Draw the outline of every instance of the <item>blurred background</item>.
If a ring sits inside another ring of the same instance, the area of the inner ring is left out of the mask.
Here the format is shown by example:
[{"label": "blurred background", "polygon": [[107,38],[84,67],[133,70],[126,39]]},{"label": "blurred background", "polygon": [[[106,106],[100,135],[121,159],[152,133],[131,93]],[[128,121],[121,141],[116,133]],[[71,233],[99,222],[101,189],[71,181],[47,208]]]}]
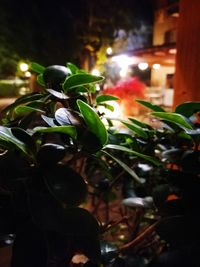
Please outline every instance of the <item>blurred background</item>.
[{"label": "blurred background", "polygon": [[[35,80],[34,74],[28,69],[31,61],[37,62],[45,66],[59,64],[63,65],[67,62],[71,62],[84,69],[96,75],[105,75],[105,81],[99,88],[122,98],[124,112],[136,115],[141,112],[133,103],[134,98],[144,98],[171,111],[174,104],[174,79],[176,67],[177,43],[177,29],[181,29],[178,23],[180,16],[180,6],[182,2],[182,14],[186,8],[198,10],[194,5],[199,1],[173,0],[103,0],[99,1],[82,0],[72,1],[60,0],[56,1],[38,0],[31,1],[23,0],[1,0],[0,7],[0,108],[13,101],[17,97],[31,92],[40,90]],[[180,85],[180,76],[184,76],[184,72],[178,77]],[[195,100],[189,98],[185,100]],[[189,22],[194,24],[198,22]],[[181,93],[186,95],[185,91]]]}]

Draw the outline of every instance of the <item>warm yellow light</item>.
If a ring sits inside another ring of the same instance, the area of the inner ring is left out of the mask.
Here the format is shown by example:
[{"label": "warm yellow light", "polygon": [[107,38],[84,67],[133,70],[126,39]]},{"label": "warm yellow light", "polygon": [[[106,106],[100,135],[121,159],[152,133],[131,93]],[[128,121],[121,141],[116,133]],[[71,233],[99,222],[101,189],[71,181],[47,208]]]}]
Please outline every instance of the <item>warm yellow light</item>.
[{"label": "warm yellow light", "polygon": [[148,63],[144,62],[142,62],[138,64],[138,68],[141,70],[146,70],[148,67]]},{"label": "warm yellow light", "polygon": [[171,54],[175,55],[177,53],[177,49],[175,48],[171,48],[173,49],[169,49],[168,53],[169,51],[169,54]]},{"label": "warm yellow light", "polygon": [[157,63],[153,64],[153,67],[152,65],[153,69],[157,70],[160,69],[161,65],[160,67],[160,64]]},{"label": "warm yellow light", "polygon": [[100,76],[100,71],[97,69],[93,69],[91,72],[91,74],[96,76]]},{"label": "warm yellow light", "polygon": [[31,78],[31,72],[27,71],[25,73],[25,77],[29,78],[30,76]]},{"label": "warm yellow light", "polygon": [[27,63],[22,62],[22,63],[19,64],[19,67],[22,72],[24,72],[28,71],[29,67]]},{"label": "warm yellow light", "polygon": [[114,52],[113,51],[111,47],[108,47],[106,51],[107,54],[110,55]]}]

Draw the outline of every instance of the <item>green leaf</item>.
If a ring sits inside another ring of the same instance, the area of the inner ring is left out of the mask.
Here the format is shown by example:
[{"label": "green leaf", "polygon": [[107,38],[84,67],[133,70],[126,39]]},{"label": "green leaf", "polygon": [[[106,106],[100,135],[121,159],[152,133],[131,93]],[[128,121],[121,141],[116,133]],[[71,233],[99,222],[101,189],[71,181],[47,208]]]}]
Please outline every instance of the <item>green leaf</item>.
[{"label": "green leaf", "polygon": [[32,112],[39,112],[44,113],[44,111],[40,109],[28,106],[19,106],[14,109],[16,110],[14,110],[17,115],[22,115]]},{"label": "green leaf", "polygon": [[175,112],[176,113],[178,113],[184,116],[188,117],[192,116],[195,112],[200,111],[200,102],[188,102],[181,104],[176,107]]},{"label": "green leaf", "polygon": [[102,145],[105,145],[107,141],[108,136],[107,135],[107,131],[103,123],[98,115],[93,109],[93,108],[81,100],[79,98],[77,101],[77,104],[81,113],[83,117],[85,122],[91,131],[92,132],[98,137]]},{"label": "green leaf", "polygon": [[144,180],[139,177],[131,168],[119,159],[115,157],[109,153],[103,150],[102,152],[104,153],[110,157],[115,161],[127,172],[134,178],[136,182],[141,183],[141,184],[144,183]]},{"label": "green leaf", "polygon": [[19,127],[15,127],[11,128],[11,131],[14,137],[18,138],[17,139],[25,144],[26,144],[27,148],[29,148],[32,153],[35,153],[37,149],[36,144],[34,138],[30,135],[23,129]]},{"label": "green leaf", "polygon": [[40,85],[45,87],[45,82],[43,78],[43,74],[39,74],[37,77],[37,81]]},{"label": "green leaf", "polygon": [[69,62],[65,65],[70,69],[70,70],[72,74],[76,74],[78,72],[79,68],[75,65]]},{"label": "green leaf", "polygon": [[133,154],[134,155],[138,157],[146,160],[152,163],[157,166],[160,166],[161,164],[161,162],[154,158],[150,156],[142,154],[138,152],[132,150],[123,146],[117,145],[109,144],[105,146],[104,149],[113,149],[122,151]]},{"label": "green leaf", "polygon": [[84,86],[86,88],[87,92],[95,93],[96,91],[96,87],[94,83],[91,83]]},{"label": "green leaf", "polygon": [[32,93],[21,97],[17,99],[16,100],[15,102],[11,104],[1,111],[2,113],[6,113],[11,110],[20,105],[23,104],[37,100],[41,99],[44,95],[42,94],[36,93]]},{"label": "green leaf", "polygon": [[12,143],[13,144],[22,151],[26,154],[28,154],[26,145],[22,142],[20,141],[12,134],[11,129],[6,127],[0,126],[0,140],[2,140],[8,143]]},{"label": "green leaf", "polygon": [[115,101],[120,99],[114,96],[108,95],[100,95],[98,96],[97,96],[96,100],[97,104],[108,101]]},{"label": "green leaf", "polygon": [[128,118],[131,122],[140,127],[143,128],[147,129],[152,128],[151,126],[145,123],[144,123],[132,118]]},{"label": "green leaf", "polygon": [[66,79],[63,85],[63,90],[67,92],[74,88],[79,86],[102,81],[104,78],[101,76],[95,76],[90,74],[78,73],[80,74],[75,74],[68,77]]},{"label": "green leaf", "polygon": [[192,130],[193,129],[191,125],[187,122],[187,118],[186,118],[180,114],[176,113],[168,112],[152,112],[151,114],[156,117],[160,118],[160,119],[168,121],[177,125],[183,129],[188,129]]},{"label": "green leaf", "polygon": [[141,128],[137,127],[139,126],[135,126],[132,124],[130,124],[125,121],[120,121],[125,125],[131,130],[137,134],[139,136],[145,139],[149,138],[148,137],[147,133]]},{"label": "green leaf", "polygon": [[54,127],[38,127],[34,128],[34,131],[39,132],[50,133],[54,132],[66,134],[70,136],[71,138],[75,139],[77,138],[77,134],[76,129],[74,126],[56,126]]},{"label": "green leaf", "polygon": [[112,105],[106,104],[102,104],[104,107],[112,112],[114,111],[114,107]]},{"label": "green leaf", "polygon": [[159,106],[151,103],[150,102],[138,99],[135,100],[135,101],[152,110],[158,112],[165,112],[165,110]]},{"label": "green leaf", "polygon": [[32,62],[30,65],[30,69],[35,72],[39,74],[43,73],[45,69],[45,67],[35,62]]}]

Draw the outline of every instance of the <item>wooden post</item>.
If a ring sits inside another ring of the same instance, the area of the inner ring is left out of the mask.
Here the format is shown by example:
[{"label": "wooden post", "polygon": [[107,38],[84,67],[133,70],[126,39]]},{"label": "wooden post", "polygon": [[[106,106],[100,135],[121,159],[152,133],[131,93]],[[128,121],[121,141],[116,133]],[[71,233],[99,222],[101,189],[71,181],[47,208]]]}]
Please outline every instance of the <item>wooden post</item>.
[{"label": "wooden post", "polygon": [[177,35],[177,51],[176,62],[175,83],[174,102],[174,106],[187,101],[200,101],[200,0],[180,0],[180,15],[178,24]]}]

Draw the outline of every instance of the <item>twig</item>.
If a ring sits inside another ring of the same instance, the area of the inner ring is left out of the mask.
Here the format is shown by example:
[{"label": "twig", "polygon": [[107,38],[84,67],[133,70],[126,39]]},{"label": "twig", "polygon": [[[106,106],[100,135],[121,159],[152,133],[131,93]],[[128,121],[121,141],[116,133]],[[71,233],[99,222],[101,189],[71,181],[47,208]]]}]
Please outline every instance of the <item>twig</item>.
[{"label": "twig", "polygon": [[119,248],[119,252],[120,251],[122,252],[135,246],[145,238],[149,235],[155,231],[155,228],[160,221],[158,221],[156,222],[147,228],[139,235],[133,240],[124,245]]}]

